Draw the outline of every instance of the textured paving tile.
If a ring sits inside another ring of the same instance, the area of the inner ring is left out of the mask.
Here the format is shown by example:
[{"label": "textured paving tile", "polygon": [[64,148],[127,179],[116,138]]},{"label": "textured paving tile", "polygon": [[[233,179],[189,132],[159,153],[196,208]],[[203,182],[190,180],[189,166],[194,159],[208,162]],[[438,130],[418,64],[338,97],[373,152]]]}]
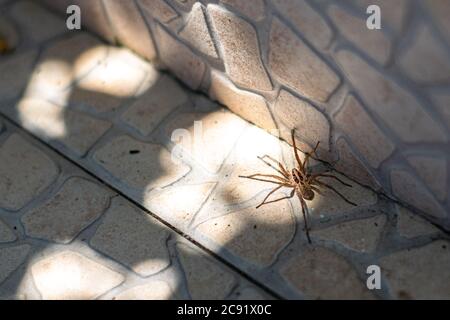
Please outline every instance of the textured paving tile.
[{"label": "textured paving tile", "polygon": [[116,272],[78,253],[70,251],[64,251],[43,259],[32,265],[31,270],[37,288],[45,300],[81,300],[94,299],[114,287],[120,284],[123,280],[123,276]]},{"label": "textured paving tile", "polygon": [[391,52],[391,41],[383,31],[384,30],[378,30],[374,32],[366,27],[366,17],[362,18],[351,14],[348,11],[337,5],[333,5],[328,8],[328,14],[341,34],[379,63],[383,65],[387,63]]},{"label": "textured paving tile", "polygon": [[[450,80],[450,63],[447,50],[438,38],[434,34],[433,30],[427,25],[421,25],[415,35],[414,39],[410,45],[398,58],[398,62],[404,73],[416,82],[427,84],[444,82]],[[425,61],[428,63],[421,63]]]},{"label": "textured paving tile", "polygon": [[397,220],[397,230],[401,236],[409,238],[426,235],[436,234],[439,230],[430,223],[408,210],[400,206],[397,206],[397,213],[398,211]]},{"label": "textured paving tile", "polygon": [[76,112],[66,107],[62,107],[41,99],[31,98],[27,98],[20,101],[16,108],[21,125],[26,129],[34,133],[43,139],[51,142],[55,140],[68,148],[80,157],[84,155],[89,149],[111,126],[109,122],[97,119],[82,113]]},{"label": "textured paving tile", "polygon": [[33,66],[34,61],[37,57],[37,51],[31,51],[18,54],[0,60],[0,100],[2,101],[18,97],[29,81],[30,75],[29,73]]},{"label": "textured paving tile", "polygon": [[162,0],[140,0],[138,1],[144,10],[144,11],[162,22],[168,22],[173,19],[177,17],[178,15],[169,5]]},{"label": "textured paving tile", "polygon": [[409,164],[414,168],[416,172],[419,176],[427,185],[436,197],[441,201],[445,201],[447,194],[446,195],[447,187],[447,183],[446,179],[447,175],[447,161],[444,157],[435,155],[431,156],[412,155],[407,157]]},{"label": "textured paving tile", "polygon": [[177,77],[181,79],[184,83],[192,89],[198,89],[202,81],[206,67],[203,61],[186,46],[174,38],[166,31],[162,27],[158,25],[157,30],[157,37],[159,45],[160,54],[164,63],[174,72]]},{"label": "textured paving tile", "polygon": [[[293,216],[291,207],[286,201],[278,204],[269,204],[256,209],[252,207],[236,211],[220,217],[205,222],[198,227],[198,231],[203,235],[211,240],[239,257],[256,265],[261,266],[267,266],[273,263],[279,252],[287,245],[294,235],[295,229],[295,220]],[[274,199],[285,195],[279,193],[274,195]]]},{"label": "textured paving tile", "polygon": [[251,19],[251,20],[258,21],[264,18],[265,14],[265,5],[263,0],[256,0],[249,2],[250,1],[230,0],[221,0],[221,2],[231,7],[235,10]]},{"label": "textured paving tile", "polygon": [[124,99],[135,96],[146,77],[147,72],[155,73],[156,71],[149,64],[145,64],[143,60],[126,49],[120,48],[108,47],[108,55],[96,68],[85,77],[77,83],[77,87],[72,94],[71,99],[74,103],[81,104],[98,112],[114,110],[123,104]]},{"label": "textured paving tile", "polygon": [[401,200],[410,203],[424,211],[427,214],[439,218],[446,218],[446,212],[429,191],[423,187],[421,183],[416,178],[406,171],[401,169],[393,169],[390,174],[393,194]]},{"label": "textured paving tile", "polygon": [[15,241],[17,238],[9,226],[0,220],[0,243],[9,242]]},{"label": "textured paving tile", "polygon": [[201,4],[197,1],[193,6],[191,12],[185,25],[179,34],[181,38],[185,39],[188,42],[201,52],[206,55],[213,58],[218,58],[218,56],[208,28]]},{"label": "textured paving tile", "polygon": [[27,235],[60,243],[69,243],[86,227],[99,218],[108,205],[111,193],[97,184],[82,178],[75,177],[67,180],[56,194],[45,203],[27,212],[21,219]]},{"label": "textured paving tile", "polygon": [[339,84],[340,80],[336,73],[299,38],[278,19],[276,17],[272,22],[270,34],[269,65],[274,75],[284,83],[308,98],[320,101],[326,101]]},{"label": "textured paving tile", "polygon": [[316,194],[313,200],[306,202],[309,208],[313,218],[327,219],[327,218],[344,214],[360,208],[370,206],[376,204],[378,200],[378,196],[372,191],[353,182],[341,175],[334,172],[331,173],[348,184],[352,185],[352,187],[346,187],[333,179],[327,178],[321,178],[321,181],[326,183],[333,187],[346,197],[348,199],[358,205],[354,206],[346,202],[330,189],[325,188],[321,188],[322,195]]},{"label": "textured paving tile", "polygon": [[398,299],[450,299],[450,269],[443,267],[450,265],[450,243],[447,241],[436,241],[428,245],[395,253],[382,258],[380,262],[380,266],[388,280],[390,290],[392,295]]},{"label": "textured paving tile", "polygon": [[300,136],[304,140],[314,145],[319,140],[322,148],[328,148],[329,144],[330,128],[330,124],[326,117],[321,112],[306,101],[300,99],[291,94],[287,90],[282,90],[277,98],[274,109],[276,117],[280,119],[289,129],[296,128],[297,130],[296,134]]},{"label": "textured paving tile", "polygon": [[9,247],[0,249],[0,284],[22,263],[23,263],[28,254],[30,247],[29,245],[18,245],[20,246]]},{"label": "textured paving tile", "polygon": [[105,4],[109,19],[111,20],[111,24],[115,26],[114,29],[119,42],[141,55],[150,60],[156,58],[156,49],[151,37],[150,32],[135,2],[133,1],[106,1]]},{"label": "textured paving tile", "polygon": [[143,135],[148,135],[159,125],[162,120],[176,108],[188,101],[188,96],[184,89],[179,86],[176,81],[169,77],[164,75],[159,78],[156,83],[126,110],[121,117],[123,121],[135,128]]},{"label": "textured paving tile", "polygon": [[[251,88],[259,90],[268,91],[272,90],[272,85],[261,61],[258,41],[255,29],[248,23],[244,20],[232,15],[218,6],[214,5],[208,5],[208,13],[212,19],[212,25],[219,38],[223,52],[223,57],[227,73],[234,82],[246,88]],[[237,52],[236,48],[241,48]]]},{"label": "textured paving tile", "polygon": [[214,182],[207,182],[207,183],[183,185],[177,185],[164,188],[146,196],[144,200],[145,206],[149,208],[167,221],[177,226],[188,225],[192,220],[203,204],[211,193],[216,183]]},{"label": "textured paving tile", "polygon": [[[14,19],[22,34],[31,39],[33,42],[38,43],[45,41],[68,31],[64,20],[58,16],[45,9],[41,6],[31,1],[16,1],[16,3],[11,7],[10,12],[11,17]],[[39,24],[39,28],[35,26]]]},{"label": "textured paving tile", "polygon": [[293,286],[301,292],[309,299],[370,299],[375,298],[358,277],[356,272],[353,268],[343,257],[328,249],[319,247],[315,248],[309,247],[303,249],[301,254],[290,261],[282,268],[281,273],[284,278]]},{"label": "textured paving tile", "polygon": [[166,133],[177,146],[196,160],[201,165],[212,173],[216,173],[220,168],[223,162],[246,125],[245,121],[230,112],[222,110],[203,114],[201,113],[178,113],[174,118],[170,120],[165,129]]},{"label": "textured paving tile", "polygon": [[168,300],[176,298],[174,293],[170,286],[166,282],[162,281],[151,281],[150,283],[133,287],[120,293],[111,299],[118,300]]},{"label": "textured paving tile", "polygon": [[275,6],[296,28],[299,31],[310,41],[316,46],[320,48],[326,47],[330,42],[333,35],[331,28],[325,20],[304,0],[275,0],[272,1]]},{"label": "textured paving tile", "polygon": [[137,189],[142,190],[165,186],[176,181],[189,172],[189,167],[181,163],[176,163],[172,160],[171,155],[167,150],[160,145],[141,142],[128,136],[121,136],[112,140],[97,151],[94,156],[95,160],[115,177],[131,187]]},{"label": "textured paving tile", "polygon": [[13,134],[3,144],[0,149],[0,161],[3,165],[0,168],[0,206],[7,209],[16,210],[22,207],[49,186],[57,177],[59,170],[53,161],[41,151],[27,142],[17,134]]},{"label": "textured paving tile", "polygon": [[111,205],[90,243],[93,247],[131,268],[135,272],[143,276],[148,276],[156,273],[167,267],[170,263],[169,255],[165,243],[169,235],[168,229],[156,220],[140,210],[131,206],[127,201],[115,199]]},{"label": "textured paving tile", "polygon": [[371,252],[375,250],[380,238],[386,219],[385,215],[382,215],[371,218],[354,220],[336,225],[325,229],[317,230],[311,230],[311,236],[317,236],[322,239],[332,240],[342,244],[347,247],[362,252]]},{"label": "textured paving tile", "polygon": [[236,86],[223,75],[216,71],[211,71],[211,83],[209,93],[212,97],[228,107],[232,111],[238,115],[243,117],[249,121],[263,128],[270,129],[275,129],[276,127],[273,118],[263,97],[254,93],[238,89]]},{"label": "textured paving tile", "polygon": [[344,104],[335,117],[337,123],[344,132],[346,132],[351,141],[357,148],[360,152],[367,160],[371,166],[375,168],[379,167],[380,163],[391,155],[395,148],[394,144],[386,137],[373,121],[364,109],[364,108],[354,96],[348,96],[346,99]]},{"label": "textured paving tile", "polygon": [[361,96],[367,103],[371,110],[383,118],[393,131],[405,142],[441,142],[447,140],[445,133],[443,131],[422,108],[422,107],[412,94],[392,80],[386,77],[357,55],[346,50],[340,50],[336,56],[337,60],[353,85],[357,89]]},{"label": "textured paving tile", "polygon": [[183,267],[190,295],[192,299],[224,299],[231,291],[236,281],[235,276],[216,263],[211,260],[197,250],[183,243],[178,243],[177,246],[179,258]]}]

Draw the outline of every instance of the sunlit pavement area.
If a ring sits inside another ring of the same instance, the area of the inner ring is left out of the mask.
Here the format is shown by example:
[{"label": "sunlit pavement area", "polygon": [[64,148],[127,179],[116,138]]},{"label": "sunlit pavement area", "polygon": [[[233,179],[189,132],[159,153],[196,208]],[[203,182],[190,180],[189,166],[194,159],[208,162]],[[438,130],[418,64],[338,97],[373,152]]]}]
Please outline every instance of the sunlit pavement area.
[{"label": "sunlit pavement area", "polygon": [[[450,236],[391,201],[339,174],[352,187],[348,188],[333,180],[328,181],[358,206],[351,205],[326,190],[309,202],[312,245],[307,242],[300,203],[294,198],[255,208],[273,187],[268,183],[242,179],[237,176],[272,171],[256,156],[271,155],[292,167],[294,163],[291,146],[249,123],[202,95],[188,90],[169,74],[162,73],[127,49],[108,46],[96,37],[84,32],[69,32],[59,18],[46,11],[27,2],[17,1],[1,7],[0,28],[7,31],[7,39],[18,46],[13,53],[0,58],[0,298],[7,299],[328,299],[450,298],[450,267]],[[381,289],[367,289],[367,268],[372,265],[381,267]],[[275,197],[287,195],[289,190],[281,190]]]}]

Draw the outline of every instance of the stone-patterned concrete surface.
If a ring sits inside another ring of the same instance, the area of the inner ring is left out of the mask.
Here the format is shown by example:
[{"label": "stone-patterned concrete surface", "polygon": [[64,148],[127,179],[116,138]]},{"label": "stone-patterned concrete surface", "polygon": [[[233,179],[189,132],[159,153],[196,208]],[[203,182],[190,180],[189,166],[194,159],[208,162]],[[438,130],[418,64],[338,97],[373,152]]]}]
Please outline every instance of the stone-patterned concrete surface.
[{"label": "stone-patterned concrete surface", "polygon": [[[269,299],[279,297],[293,299],[367,299],[450,298],[448,265],[450,236],[428,221],[341,174],[334,172],[349,188],[332,179],[323,179],[357,205],[348,204],[328,189],[308,201],[312,244],[307,243],[300,203],[294,198],[255,208],[274,186],[268,183],[238,177],[256,172],[277,173],[256,157],[268,155],[292,167],[295,160],[288,144],[223,108],[199,93],[193,92],[126,49],[111,48],[89,34],[49,34],[46,30],[34,33],[43,39],[20,39],[16,52],[0,59],[0,70],[10,70],[12,61],[30,55],[28,68],[0,76],[0,88],[9,88],[0,97],[0,292],[1,299]],[[325,146],[330,143],[330,123],[318,108],[284,90],[275,102],[279,113],[323,123],[305,136],[312,143],[319,138]],[[364,113],[359,111],[358,100],[350,100],[347,106],[335,116],[342,121],[364,121],[374,135],[349,136],[361,147],[378,142],[380,134]],[[315,60],[314,52],[304,47],[312,68],[322,69],[328,84],[320,92],[308,91],[319,99],[326,99],[340,81],[328,67]],[[236,102],[242,96],[264,114],[265,106],[255,93],[250,94],[237,87],[233,87],[217,98],[234,104],[238,115],[242,112]],[[161,13],[161,23],[174,22],[179,14],[163,1],[136,1],[145,14],[156,11]],[[245,36],[255,32],[243,19],[228,20],[222,8],[212,6],[207,11],[215,20],[212,24],[232,24],[242,29]],[[264,0],[255,8],[243,6],[237,1],[223,1],[227,7],[234,8],[246,16],[264,19]],[[174,66],[180,77],[192,78],[191,84],[201,85],[203,69],[193,58],[194,73],[182,66]],[[369,265],[381,266],[381,289],[371,291],[366,286]],[[245,85],[256,84],[263,90],[270,90],[272,83],[261,67]],[[193,52],[176,49],[177,43],[162,26],[160,36],[165,39],[166,49],[188,57]],[[185,34],[187,40],[206,12],[197,8]],[[294,86],[305,73],[288,73],[280,66],[280,78]],[[369,154],[368,162],[375,167],[393,150],[387,143],[382,154]],[[231,64],[237,58],[231,48],[221,48],[219,53]],[[411,166],[425,167],[428,160],[410,155]],[[246,67],[229,70],[239,82]],[[312,170],[323,170],[328,167],[317,161],[310,161]],[[297,104],[303,104],[302,114],[291,114],[288,110]],[[353,151],[344,138],[340,145],[350,158]],[[251,53],[256,49],[253,40],[242,38]],[[289,190],[279,189],[273,197],[288,196]],[[228,82],[218,74],[215,86],[219,87]],[[274,33],[286,27],[274,20]],[[327,45],[327,37],[317,40],[316,46]],[[147,43],[140,48],[151,55],[151,46]],[[249,65],[260,65],[262,61],[248,60]],[[229,33],[219,34],[227,42]],[[305,46],[299,38],[295,45]],[[17,19],[6,11],[11,20]],[[302,24],[294,19],[292,25]]]},{"label": "stone-patterned concrete surface", "polygon": [[[450,117],[449,109],[450,51],[449,3],[445,0],[408,1],[370,0],[200,0],[129,0],[126,6],[119,0],[99,0],[95,1],[71,0],[89,12],[84,19],[84,25],[110,42],[112,38],[170,71],[190,88],[204,92],[243,118],[266,130],[297,128],[298,139],[309,149],[316,143],[309,138],[319,132],[322,141],[318,153],[361,183],[383,191],[386,195],[414,208],[418,214],[425,215],[446,229],[450,231],[450,184],[434,185],[434,161],[422,161],[419,167],[411,164],[410,157],[415,156],[440,159],[446,169],[449,165]],[[375,29],[368,27],[373,19],[371,4],[379,7],[381,25]],[[67,1],[40,0],[64,14]],[[285,100],[287,90],[298,103],[280,107],[280,100]],[[440,169],[442,179],[450,182],[450,171]],[[398,184],[410,184],[406,193],[399,190]],[[19,76],[12,87],[22,83]],[[28,57],[17,58],[26,64]],[[289,136],[281,134],[286,142]],[[116,13],[122,8],[123,15]],[[433,203],[425,207],[424,202]]]}]

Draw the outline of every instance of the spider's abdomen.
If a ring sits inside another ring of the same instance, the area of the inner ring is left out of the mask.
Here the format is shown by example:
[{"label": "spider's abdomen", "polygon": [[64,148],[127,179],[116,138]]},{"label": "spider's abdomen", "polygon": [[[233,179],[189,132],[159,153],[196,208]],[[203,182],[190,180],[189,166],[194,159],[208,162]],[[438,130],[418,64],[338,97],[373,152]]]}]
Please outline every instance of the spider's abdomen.
[{"label": "spider's abdomen", "polygon": [[310,189],[305,189],[307,190],[304,190],[303,194],[303,198],[306,200],[313,200],[314,196],[315,196],[314,192]]}]

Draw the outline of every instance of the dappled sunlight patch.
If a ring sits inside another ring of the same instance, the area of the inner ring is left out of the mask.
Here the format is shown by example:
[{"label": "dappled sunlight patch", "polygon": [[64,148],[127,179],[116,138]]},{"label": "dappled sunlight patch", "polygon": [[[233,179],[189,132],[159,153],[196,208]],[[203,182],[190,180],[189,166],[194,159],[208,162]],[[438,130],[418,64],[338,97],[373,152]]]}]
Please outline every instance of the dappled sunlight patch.
[{"label": "dappled sunlight patch", "polygon": [[67,131],[64,113],[65,113],[65,109],[42,99],[34,98],[25,98],[20,101],[16,107],[20,122],[25,128],[31,131],[50,138],[56,139],[65,137],[67,135]]},{"label": "dappled sunlight patch", "polygon": [[62,105],[67,104],[70,92],[64,91],[71,83],[73,79],[73,74],[71,66],[66,62],[59,60],[47,60],[38,64],[34,71],[32,72],[26,89],[24,95],[26,97],[37,97],[54,101]]},{"label": "dappled sunlight patch", "polygon": [[166,128],[166,133],[176,145],[173,150],[184,152],[194,159],[201,165],[210,172],[215,173],[219,170],[223,162],[231,150],[244,129],[247,125],[245,121],[230,112],[221,109],[208,113],[180,113],[170,121]]},{"label": "dappled sunlight patch", "polygon": [[66,299],[93,299],[121,283],[124,279],[122,275],[78,253],[70,251],[63,251],[43,259],[32,265],[31,270],[35,284],[41,294],[43,299],[59,300]]},{"label": "dappled sunlight patch", "polygon": [[144,194],[148,192],[153,188],[166,186],[178,180],[189,172],[191,168],[181,162],[175,164],[169,151],[159,144],[145,143],[134,139],[128,136],[123,135],[112,140],[97,151],[94,155],[94,159],[113,176],[131,187],[139,190]]},{"label": "dappled sunlight patch", "polygon": [[170,186],[144,195],[144,206],[155,212],[160,216],[170,223],[173,223],[178,226],[189,224],[202,205],[208,197],[216,184],[215,182],[209,182],[205,183],[199,184],[180,185]]},{"label": "dappled sunlight patch", "polygon": [[136,57],[131,55],[127,50],[112,47],[108,49],[108,56],[91,72],[77,83],[78,87],[84,90],[102,93],[118,97],[130,97],[135,95],[145,77],[145,71],[141,68],[140,68]]}]

